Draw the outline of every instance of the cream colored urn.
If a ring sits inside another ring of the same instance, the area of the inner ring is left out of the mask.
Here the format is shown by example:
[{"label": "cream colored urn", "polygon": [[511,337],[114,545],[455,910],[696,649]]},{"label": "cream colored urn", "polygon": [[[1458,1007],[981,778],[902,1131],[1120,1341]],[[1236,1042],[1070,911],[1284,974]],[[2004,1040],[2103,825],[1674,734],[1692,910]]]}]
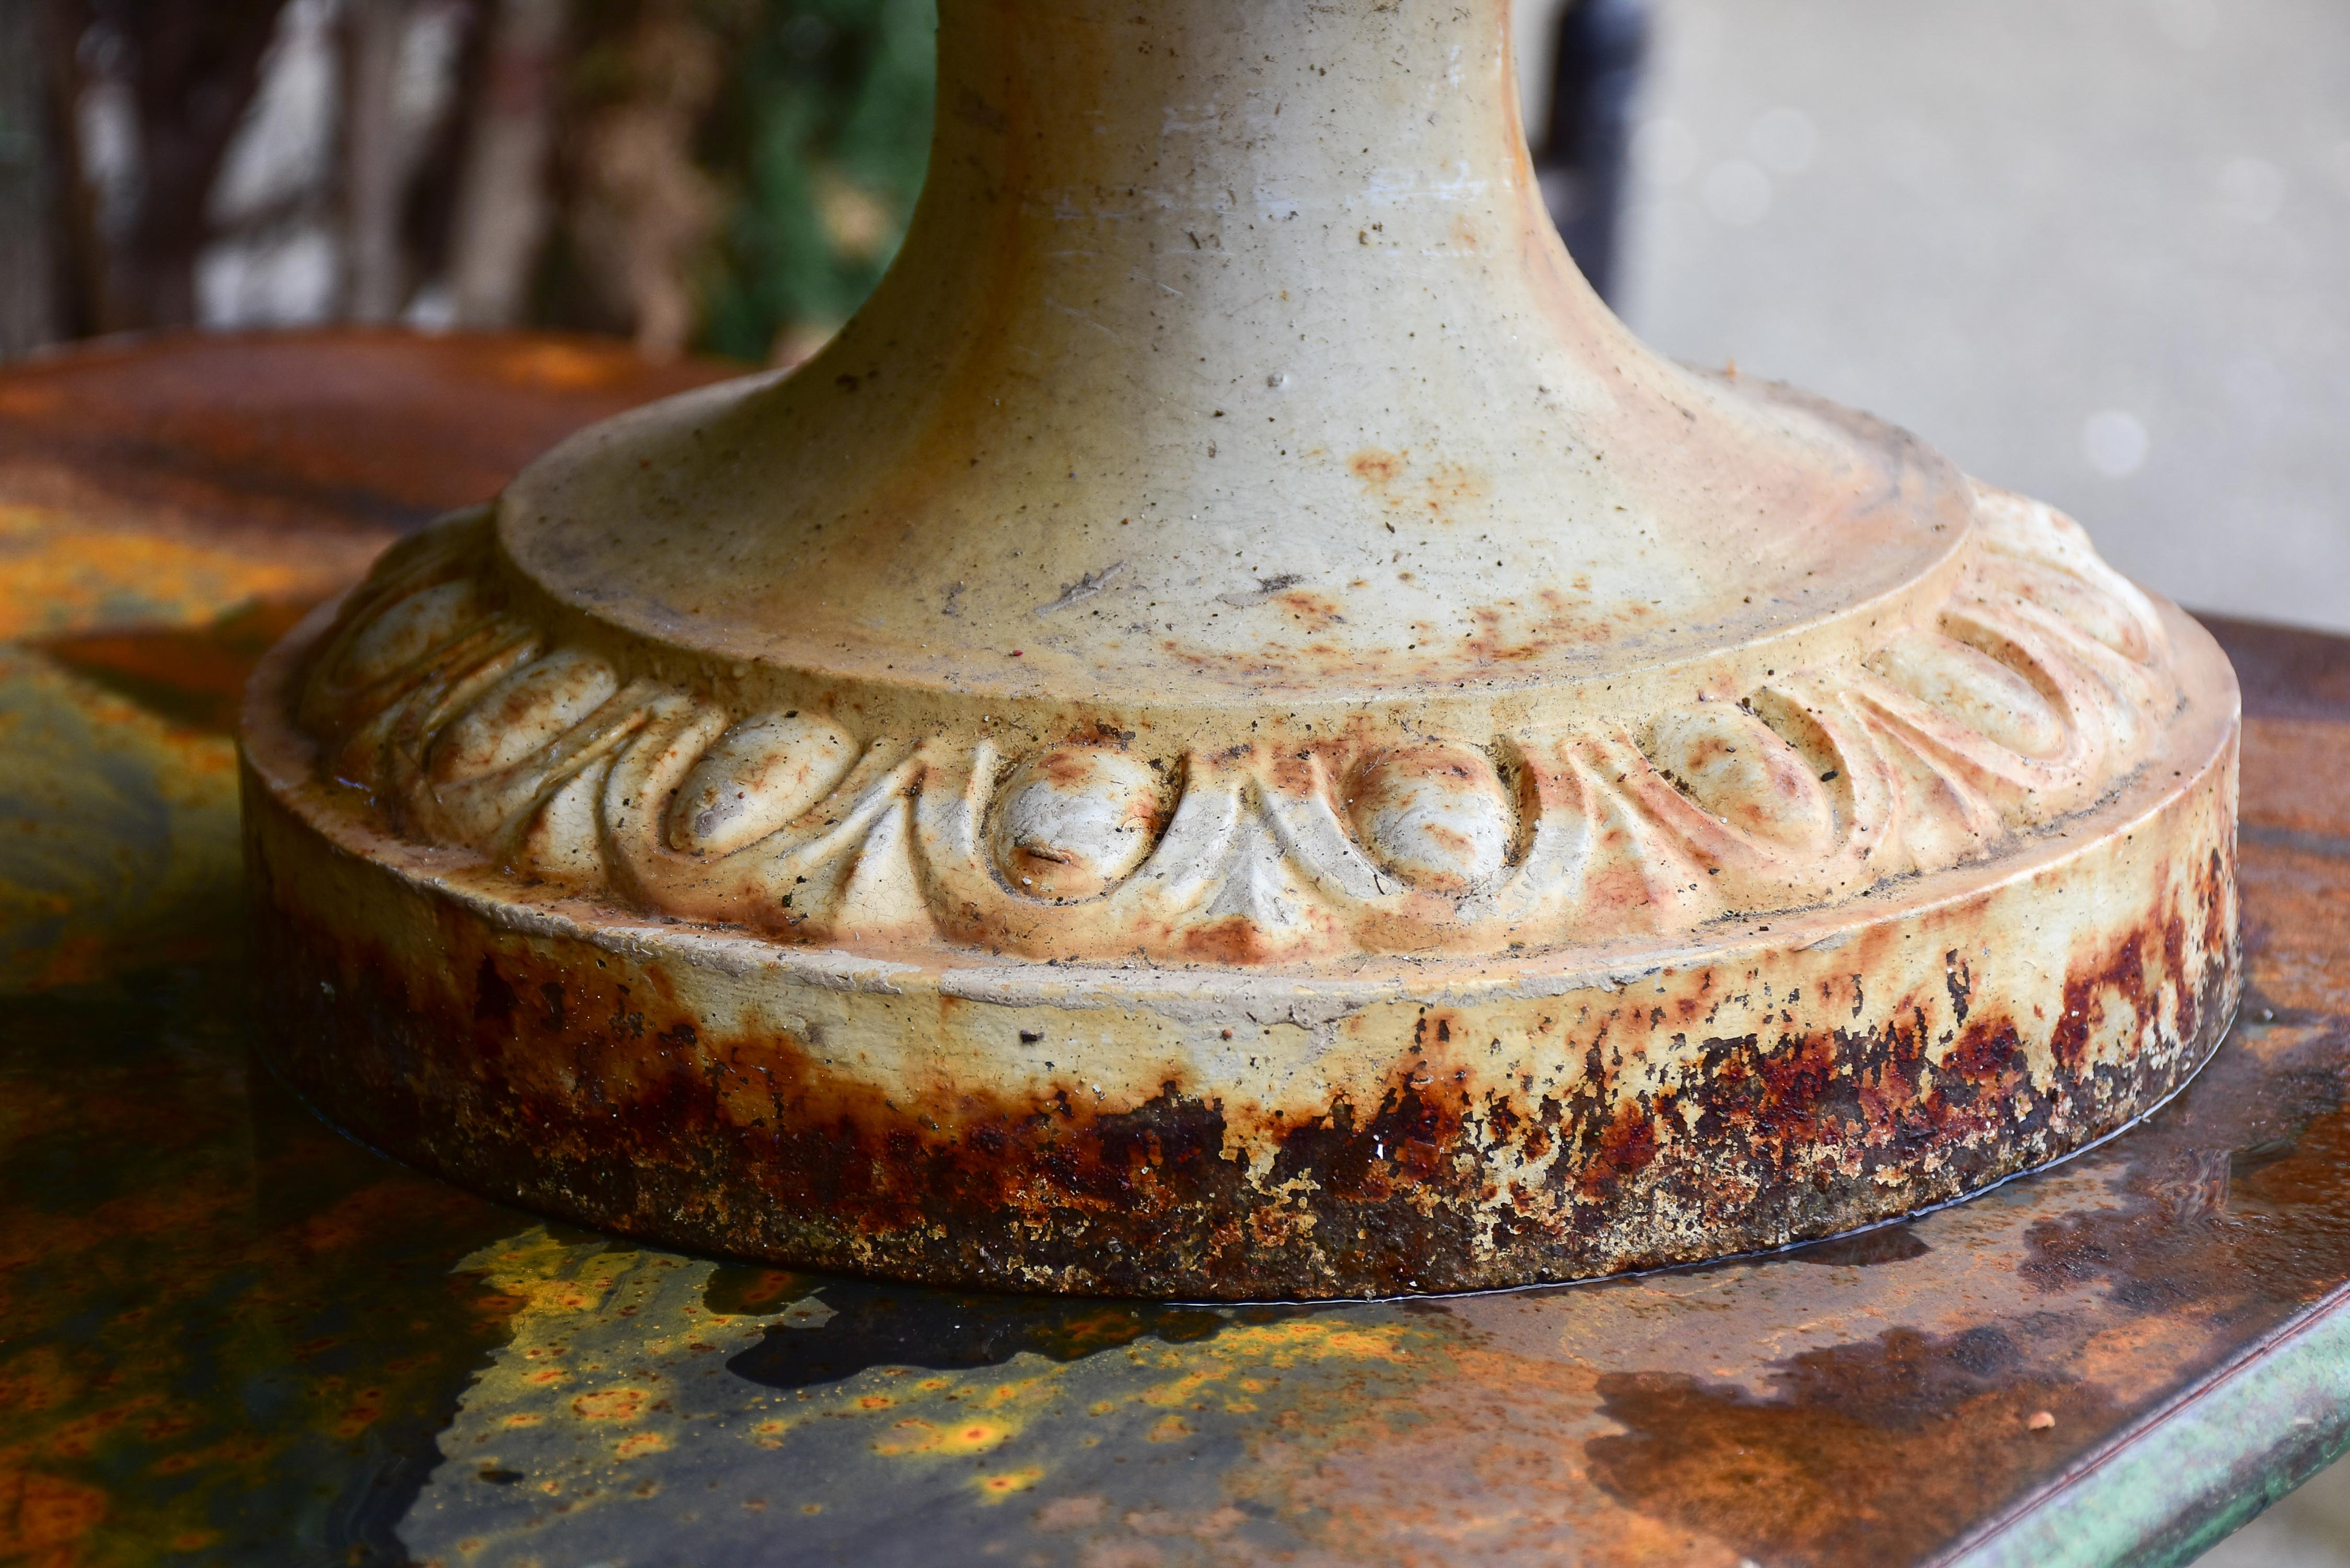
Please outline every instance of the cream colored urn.
[{"label": "cream colored urn", "polygon": [[1643,348],[1585,286],[1542,211],[1519,125],[1504,0],[943,0],[932,171],[900,259],[866,307],[812,363],[661,402],[568,440],[484,508],[413,537],[271,656],[246,710],[248,844],[270,1058],[327,1115],[365,1140],[489,1194],[670,1244],[964,1286],[1220,1298],[1348,1296],[1554,1282],[1790,1244],[1957,1198],[2106,1137],[2175,1092],[2215,1047],[2237,1002],[2233,676],[2198,626],[2113,573],[2064,516],[1966,477],[1911,435],[1782,387],[1685,369]]}]

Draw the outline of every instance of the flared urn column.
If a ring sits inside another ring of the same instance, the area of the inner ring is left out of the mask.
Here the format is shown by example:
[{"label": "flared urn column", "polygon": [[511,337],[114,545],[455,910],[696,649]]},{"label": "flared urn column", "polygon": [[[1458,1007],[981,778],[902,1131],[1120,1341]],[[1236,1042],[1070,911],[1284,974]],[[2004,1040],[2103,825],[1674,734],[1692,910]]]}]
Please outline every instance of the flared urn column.
[{"label": "flared urn column", "polygon": [[1518,126],[1503,2],[1174,0],[1139,11],[1082,0],[945,0],[932,173],[900,259],[867,306],[810,365],[663,402],[571,439],[486,509],[411,540],[272,657],[247,710],[249,836],[274,1059],[330,1116],[384,1147],[484,1189],[628,1232],[795,1263],[965,1284],[1222,1297],[1344,1295],[1559,1280],[1788,1243],[1952,1198],[2104,1137],[2177,1088],[2215,1044],[2235,1004],[2232,675],[2199,628],[2110,572],[2069,520],[1968,480],[1909,435],[1783,389],[1690,372],[1644,349],[1583,285],[1542,213]]}]

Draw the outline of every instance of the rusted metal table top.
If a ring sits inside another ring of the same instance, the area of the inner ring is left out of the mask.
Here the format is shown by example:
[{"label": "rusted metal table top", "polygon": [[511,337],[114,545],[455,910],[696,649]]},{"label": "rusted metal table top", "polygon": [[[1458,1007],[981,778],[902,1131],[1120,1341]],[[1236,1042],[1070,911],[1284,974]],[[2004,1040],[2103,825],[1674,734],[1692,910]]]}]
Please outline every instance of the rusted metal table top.
[{"label": "rusted metal table top", "polygon": [[[1077,1563],[2032,1564],[2184,1561],[2350,1441],[2350,639],[2217,621],[2247,691],[2242,884],[2252,990],[2243,1022],[2200,1079],[2150,1122],[2067,1165],[1923,1219],[1787,1254],[1563,1289],[1365,1305],[1239,1308],[959,1296],[665,1253],[542,1222],[409,1172],[336,1137],[254,1063],[239,950],[229,692],[286,610],[382,538],[605,407],[522,420],[442,466],[411,425],[383,439],[417,457],[381,462],[362,410],[319,431],[367,480],[337,523],[286,510],[273,535],[235,535],[239,485],[324,509],[301,441],[209,475],[215,514],[130,485],[119,458],[46,457],[22,389],[57,367],[0,373],[0,518],[37,509],[18,557],[94,591],[26,601],[0,661],[0,1563]],[[420,383],[496,401],[498,343],[384,341]],[[227,379],[299,407],[303,357],[269,342],[203,345]],[[92,535],[214,549],[211,576],[125,550],[74,552]],[[121,421],[118,455],[173,423],[200,378]],[[694,367],[637,381],[616,364],[606,406],[710,373]],[[198,452],[237,449],[233,419],[189,439]],[[313,338],[310,369],[329,374],[351,343]],[[82,362],[89,406],[128,407]]]}]

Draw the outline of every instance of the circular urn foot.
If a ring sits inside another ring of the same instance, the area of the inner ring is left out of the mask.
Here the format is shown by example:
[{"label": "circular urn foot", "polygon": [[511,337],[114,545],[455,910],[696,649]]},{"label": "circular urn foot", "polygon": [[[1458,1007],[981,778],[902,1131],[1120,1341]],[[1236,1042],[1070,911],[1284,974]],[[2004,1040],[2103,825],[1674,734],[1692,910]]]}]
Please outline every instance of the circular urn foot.
[{"label": "circular urn foot", "polygon": [[[270,1058],[326,1114],[369,1142],[491,1195],[667,1243],[953,1285],[1228,1299],[1351,1296],[1573,1279],[1788,1244],[1956,1198],[2106,1137],[2181,1086],[2214,1047],[2235,1005],[2234,688],[2224,660],[2192,621],[2095,574],[2064,576],[2061,519],[2001,500],[2039,529],[1972,563],[1939,624],[1979,628],[1975,642],[1904,632],[1867,657],[1779,675],[1743,701],[1695,701],[1641,723],[1427,741],[1344,732],[1282,751],[1170,752],[1104,731],[1011,745],[997,724],[908,741],[830,715],[679,688],[557,643],[484,587],[484,525],[463,520],[421,541],[272,656],[249,699],[246,800]],[[1977,590],[2045,571],[2035,599]]]}]

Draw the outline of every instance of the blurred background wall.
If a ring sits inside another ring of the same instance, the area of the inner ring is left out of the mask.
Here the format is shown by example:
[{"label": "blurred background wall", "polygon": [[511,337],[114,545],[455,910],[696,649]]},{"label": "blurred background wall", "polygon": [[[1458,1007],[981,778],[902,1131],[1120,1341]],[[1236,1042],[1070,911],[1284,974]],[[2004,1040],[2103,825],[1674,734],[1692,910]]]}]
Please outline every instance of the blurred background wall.
[{"label": "blurred background wall", "polygon": [[[2350,5],[2319,0],[1653,0],[1612,296],[1636,328],[1670,354],[1803,384],[1919,430],[1981,477],[2043,494],[2084,518],[2123,567],[2196,607],[2350,628]],[[165,327],[399,321],[422,327],[552,326],[627,334],[654,356],[702,350],[754,362],[797,359],[851,311],[895,249],[925,161],[934,0],[0,0],[0,354],[96,334]],[[1535,138],[1542,140],[1559,0],[1522,0],[1517,30]]]},{"label": "blurred background wall", "polygon": [[2336,0],[1662,0],[1637,135],[1624,309],[1635,329],[1668,353],[1796,382],[1920,431],[1978,476],[2045,497],[2078,515],[2121,568],[2194,607],[2350,630],[2350,7]]},{"label": "blurred background wall", "polygon": [[18,352],[64,338],[172,326],[254,327],[355,320],[435,327],[552,326],[624,333],[657,357],[695,348],[758,362],[820,339],[860,300],[892,253],[925,164],[932,76],[933,0],[0,0],[0,212],[7,213],[0,350]]}]

